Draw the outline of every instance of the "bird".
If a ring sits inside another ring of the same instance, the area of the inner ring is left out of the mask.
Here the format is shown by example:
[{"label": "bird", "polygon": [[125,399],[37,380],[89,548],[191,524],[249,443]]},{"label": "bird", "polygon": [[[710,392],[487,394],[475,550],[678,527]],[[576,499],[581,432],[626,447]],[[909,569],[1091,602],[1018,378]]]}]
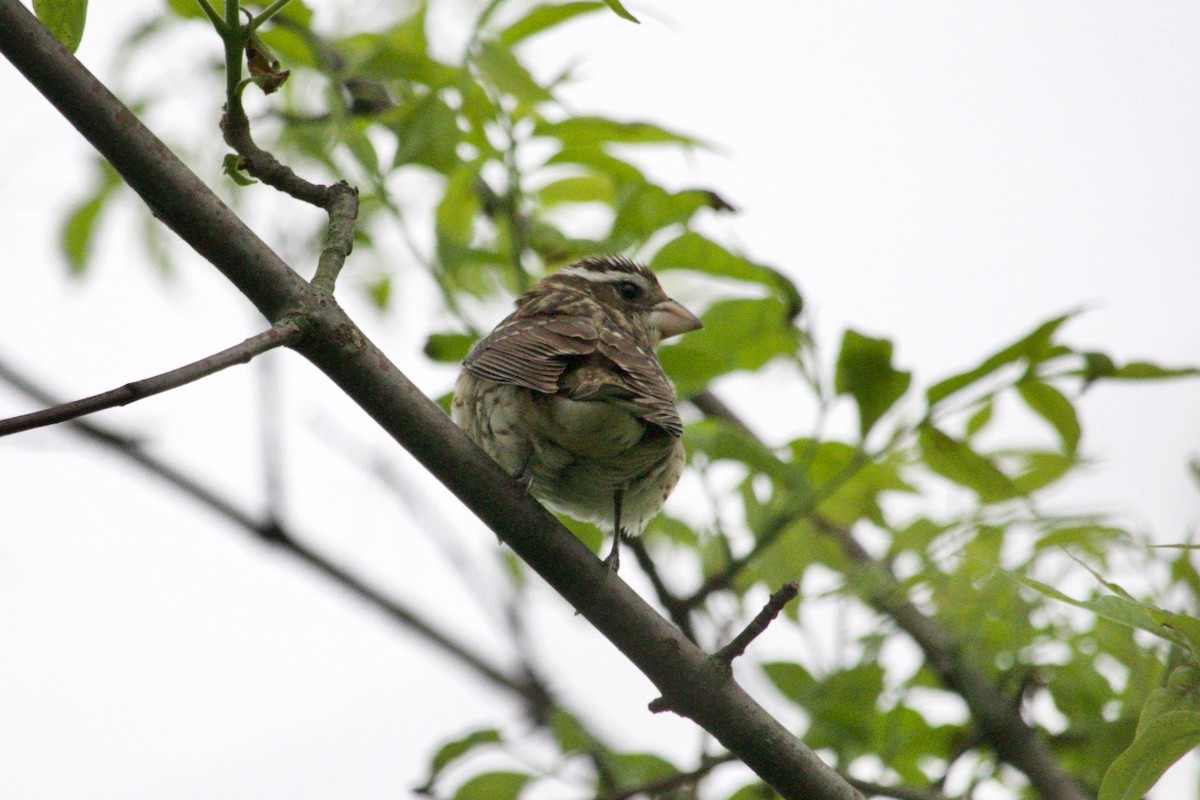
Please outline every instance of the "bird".
[{"label": "bird", "polygon": [[661,340],[702,328],[701,320],[664,292],[653,272],[644,265],[621,255],[606,254],[582,258],[544,277],[515,301],[515,310],[473,346],[463,362],[451,408],[453,420],[498,463],[550,509],[595,524],[613,536],[612,549],[604,561],[611,573],[619,568],[619,546],[623,535],[638,535],[661,508],[681,476],[686,456],[681,439],[683,428],[673,387],[657,358],[656,348]]}]

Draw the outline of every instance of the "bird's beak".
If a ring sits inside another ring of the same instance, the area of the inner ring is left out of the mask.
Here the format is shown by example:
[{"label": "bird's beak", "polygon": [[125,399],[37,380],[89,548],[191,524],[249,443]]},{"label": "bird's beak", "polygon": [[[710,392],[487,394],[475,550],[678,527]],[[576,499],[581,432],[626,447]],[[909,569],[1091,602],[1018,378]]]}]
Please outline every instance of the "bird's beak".
[{"label": "bird's beak", "polygon": [[700,320],[677,301],[668,299],[655,305],[650,316],[651,323],[658,331],[662,339],[668,338],[697,330],[703,327]]}]

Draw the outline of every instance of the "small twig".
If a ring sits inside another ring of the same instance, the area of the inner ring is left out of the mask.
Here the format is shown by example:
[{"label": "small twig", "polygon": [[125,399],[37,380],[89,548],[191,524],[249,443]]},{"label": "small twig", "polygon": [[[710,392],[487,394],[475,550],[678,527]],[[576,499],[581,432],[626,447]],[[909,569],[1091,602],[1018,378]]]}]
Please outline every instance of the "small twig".
[{"label": "small twig", "polygon": [[242,94],[245,84],[242,78],[242,54],[247,42],[253,39],[255,29],[285,6],[288,0],[278,0],[244,26],[239,23],[236,10],[237,3],[229,2],[227,6],[227,20],[222,26],[214,24],[224,43],[226,54],[226,106],[220,125],[226,142],[238,154],[238,167],[265,184],[292,197],[323,209],[329,216],[326,239],[312,284],[316,288],[331,294],[344,262],[353,249],[355,222],[358,212],[358,191],[344,181],[323,185],[306,180],[255,143],[250,131],[250,124],[242,102]]},{"label": "small twig", "polygon": [[631,537],[625,543],[632,550],[640,567],[649,580],[659,601],[670,618],[691,641],[697,641],[689,613],[689,609],[682,600],[671,592],[664,583],[641,537]]},{"label": "small twig", "polygon": [[743,653],[752,641],[764,632],[769,625],[778,615],[786,604],[798,595],[799,588],[797,582],[791,581],[772,594],[765,606],[741,632],[725,646],[715,653],[713,657],[729,664]]},{"label": "small twig", "polygon": [[881,796],[894,798],[898,800],[949,800],[948,796],[936,788],[926,789],[904,786],[892,786],[856,779],[842,771],[838,771],[846,781],[865,795],[869,797]]},{"label": "small twig", "polygon": [[700,411],[708,417],[722,420],[747,435],[757,439],[757,434],[722,400],[711,391],[706,389],[687,399]]},{"label": "small twig", "polygon": [[699,766],[694,770],[677,774],[631,788],[607,792],[596,796],[596,800],[627,800],[637,795],[645,795],[649,797],[659,796],[665,792],[696,783],[717,767],[737,760],[736,756],[727,753],[721,755],[703,757]]},{"label": "small twig", "polygon": [[273,349],[291,344],[299,339],[301,327],[293,321],[284,320],[269,329],[219,353],[154,377],[128,383],[118,388],[89,397],[0,421],[0,437],[67,421],[108,408],[126,405],[182,386],[237,364],[246,363],[256,356]]}]

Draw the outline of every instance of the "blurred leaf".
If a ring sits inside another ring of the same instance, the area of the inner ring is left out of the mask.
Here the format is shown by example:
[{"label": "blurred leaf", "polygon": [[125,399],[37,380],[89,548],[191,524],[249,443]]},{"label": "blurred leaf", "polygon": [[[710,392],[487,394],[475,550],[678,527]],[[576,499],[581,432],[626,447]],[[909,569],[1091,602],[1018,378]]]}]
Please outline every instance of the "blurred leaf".
[{"label": "blurred leaf", "polygon": [[596,148],[605,144],[632,144],[671,143],[695,146],[705,146],[700,141],[688,136],[672,132],[651,123],[641,122],[621,122],[597,116],[573,116],[558,122],[541,121],[535,126],[534,135],[558,139],[565,146],[576,146]]},{"label": "blurred leaf", "polygon": [[475,335],[456,333],[434,333],[429,336],[424,347],[424,354],[434,361],[450,363],[457,363],[463,360],[476,340]]},{"label": "blurred leaf", "polygon": [[1031,366],[1060,353],[1050,346],[1054,334],[1062,324],[1074,316],[1075,311],[1047,321],[1026,336],[984,360],[979,366],[941,381],[927,390],[927,402],[932,407],[948,396],[1008,365],[1024,358]]},{"label": "blurred leaf", "polygon": [[791,280],[776,270],[750,261],[734,254],[720,245],[697,233],[688,232],[665,244],[655,255],[648,266],[657,271],[684,269],[730,279],[761,284],[779,297],[786,307],[786,315],[789,320],[794,319],[802,310],[803,302],[800,292]]},{"label": "blurred leaf", "polygon": [[96,163],[99,171],[96,188],[90,196],[81,201],[70,210],[63,225],[61,236],[61,245],[72,275],[80,275],[85,271],[95,234],[97,220],[115,189],[122,184],[117,172],[105,161],[97,159]]},{"label": "blurred leaf", "polygon": [[1104,553],[1116,542],[1128,538],[1127,534],[1121,529],[1096,524],[1058,527],[1047,532],[1035,542],[1034,547],[1037,551],[1053,548],[1063,548],[1073,552],[1082,552],[1100,555]]},{"label": "blurred leaf", "polygon": [[1074,456],[1061,454],[1057,452],[1023,451],[1016,456],[1022,464],[1011,480],[1019,493],[1024,496],[1030,495],[1059,480],[1078,463]]},{"label": "blurred leaf", "polygon": [[800,344],[800,335],[791,325],[781,304],[773,298],[759,300],[747,299],[722,301],[714,304],[701,316],[705,328],[686,335],[677,343],[659,348],[660,359],[665,369],[675,382],[680,396],[687,396],[698,392],[716,377],[738,370],[756,370],[775,357],[794,355]]},{"label": "blurred leaf", "polygon": [[33,0],[33,8],[37,17],[60,43],[69,51],[74,53],[80,44],[86,22],[87,0]]},{"label": "blurred leaf", "polygon": [[604,0],[604,3],[608,6],[619,16],[632,22],[640,24],[638,20],[629,12],[627,11],[619,0]]},{"label": "blurred leaf", "polygon": [[762,669],[768,678],[783,695],[794,703],[803,705],[805,698],[811,695],[816,682],[812,675],[799,664],[792,662],[777,661],[762,664]]},{"label": "blurred leaf", "polygon": [[502,44],[509,48],[525,39],[557,26],[568,20],[580,15],[596,11],[605,7],[603,2],[570,2],[559,5],[537,5],[527,14],[500,33],[499,39]]},{"label": "blurred leaf", "polygon": [[893,344],[888,340],[868,337],[848,329],[844,334],[835,371],[835,391],[839,394],[850,394],[858,405],[860,422],[860,438],[864,439],[881,416],[889,410],[906,392],[911,382],[911,373],[897,370],[892,365]]},{"label": "blurred leaf", "polygon": [[350,75],[382,81],[407,80],[433,87],[452,86],[458,84],[459,70],[439,62],[429,55],[426,31],[426,3],[421,3],[414,14],[382,34],[359,34],[338,40],[332,44],[346,62],[345,72]]},{"label": "blurred leaf", "polygon": [[546,160],[546,165],[575,164],[586,167],[602,175],[608,175],[616,184],[635,183],[645,183],[646,179],[642,172],[628,162],[607,153],[597,146],[579,145],[566,146]]},{"label": "blurred leaf", "polygon": [[387,125],[397,136],[397,147],[392,163],[393,169],[401,165],[410,163],[424,165],[444,174],[450,174],[460,162],[456,148],[460,138],[456,115],[435,93],[430,93],[418,102],[390,110],[385,119]]},{"label": "blurred leaf", "polygon": [[384,276],[372,282],[367,288],[368,295],[372,303],[377,309],[386,310],[390,304],[392,287],[392,282],[390,277]]},{"label": "blurred leaf", "polygon": [[993,415],[994,407],[993,399],[989,397],[974,411],[968,419],[965,426],[965,435],[968,440],[977,434],[990,423]]},{"label": "blurred leaf", "polygon": [[1192,377],[1200,375],[1200,369],[1192,367],[1176,368],[1163,367],[1147,362],[1131,362],[1117,368],[1115,372],[1105,377],[1118,380],[1145,380],[1168,379],[1180,377]]},{"label": "blurred leaf", "polygon": [[754,474],[763,474],[782,485],[796,482],[797,475],[756,437],[748,434],[736,427],[717,419],[706,418],[687,426],[685,430],[684,441],[688,452],[704,452],[712,461],[731,460],[745,464]]},{"label": "blurred leaf", "polygon": [[557,707],[550,709],[549,726],[555,738],[562,753],[586,752],[594,748],[596,744],[586,730],[573,715]]},{"label": "blurred leaf", "polygon": [[[318,60],[311,42],[294,28],[290,26],[276,26],[267,31],[260,31],[259,36],[278,56],[280,60],[295,68],[305,67],[314,69],[318,67]],[[293,0],[282,14],[286,16],[286,11],[297,5]],[[191,5],[198,5],[192,0]]]},{"label": "blurred leaf", "polygon": [[1013,481],[990,461],[976,452],[963,442],[952,438],[927,421],[918,427],[919,440],[925,464],[934,472],[975,492],[984,503],[999,502],[1017,497],[1021,492]]},{"label": "blurred leaf", "polygon": [[499,730],[489,728],[472,731],[464,736],[446,743],[436,752],[430,763],[430,775],[420,791],[429,792],[432,788],[434,783],[444,769],[453,762],[479,747],[502,742]]},{"label": "blurred leaf", "polygon": [[207,19],[203,10],[195,0],[166,0],[167,7],[175,14],[183,18],[194,19]]},{"label": "blurred leaf", "polygon": [[1098,800],[1140,800],[1157,782],[1166,771],[1200,743],[1200,710],[1193,709],[1171,711],[1156,717],[1141,730],[1131,746],[1115,760],[1106,773],[1099,792]]},{"label": "blurred leaf", "polygon": [[1100,617],[1127,627],[1142,630],[1174,642],[1184,647],[1188,647],[1187,640],[1172,628],[1164,625],[1155,616],[1155,612],[1162,614],[1161,610],[1124,596],[1106,595],[1093,600],[1077,600],[1047,584],[1008,570],[999,570],[1000,573],[1046,596],[1092,612]]},{"label": "blurred leaf", "polygon": [[528,71],[507,48],[496,42],[484,41],[480,45],[475,61],[484,74],[499,90],[516,98],[523,104],[531,106],[553,99],[550,93],[536,81]]},{"label": "blurred leaf", "polygon": [[708,206],[709,198],[707,194],[697,190],[669,193],[657,185],[647,183],[633,187],[619,198],[610,238],[618,244],[611,249],[618,250],[628,245],[642,242],[655,232],[671,225],[686,223],[697,211]]},{"label": "blurred leaf", "polygon": [[593,202],[610,203],[613,198],[613,181],[608,176],[591,174],[567,177],[548,184],[537,191],[537,195],[543,206],[548,207],[563,203],[580,203]]},{"label": "blurred leaf", "polygon": [[481,774],[473,777],[463,784],[453,796],[453,800],[516,800],[532,776],[522,773],[502,771]]},{"label": "blurred leaf", "polygon": [[1064,395],[1051,385],[1033,378],[1025,378],[1016,384],[1017,391],[1028,407],[1048,422],[1057,431],[1065,453],[1069,455],[1075,453],[1081,435],[1081,431],[1074,405]]},{"label": "blurred leaf", "polygon": [[679,770],[670,762],[660,756],[649,753],[620,753],[611,755],[608,761],[608,766],[613,772],[618,786],[635,787],[678,774]]}]

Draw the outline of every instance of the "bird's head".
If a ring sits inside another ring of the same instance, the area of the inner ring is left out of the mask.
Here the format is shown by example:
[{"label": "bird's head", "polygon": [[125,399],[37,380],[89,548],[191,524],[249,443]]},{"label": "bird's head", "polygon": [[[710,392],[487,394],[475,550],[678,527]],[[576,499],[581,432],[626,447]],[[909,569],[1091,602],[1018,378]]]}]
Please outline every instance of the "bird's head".
[{"label": "bird's head", "polygon": [[566,287],[586,294],[608,312],[638,329],[644,330],[654,346],[661,340],[699,329],[703,326],[699,319],[681,304],[666,295],[654,274],[644,265],[619,255],[601,255],[587,257],[576,261],[544,279],[543,283]]}]

